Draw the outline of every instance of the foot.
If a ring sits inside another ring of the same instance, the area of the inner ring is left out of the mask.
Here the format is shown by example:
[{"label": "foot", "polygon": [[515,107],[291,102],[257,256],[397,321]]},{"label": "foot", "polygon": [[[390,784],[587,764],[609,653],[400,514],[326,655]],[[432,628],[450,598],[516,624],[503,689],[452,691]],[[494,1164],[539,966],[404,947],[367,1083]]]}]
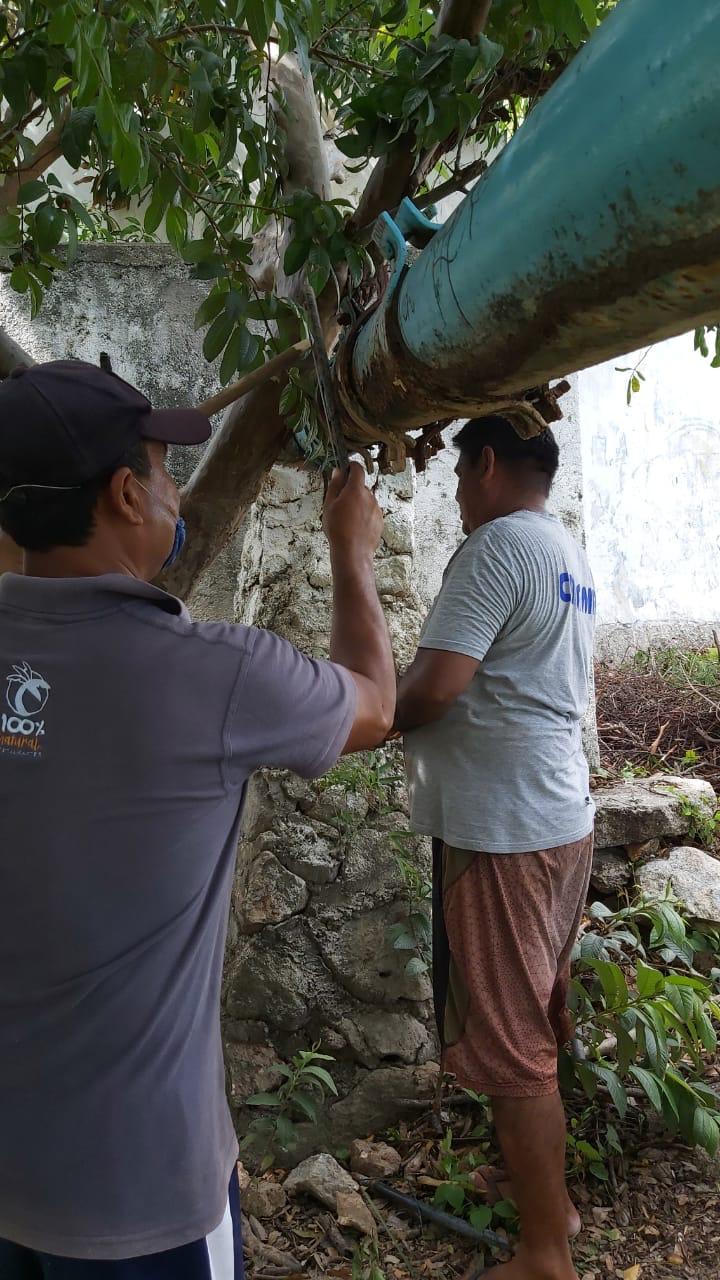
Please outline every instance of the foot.
[{"label": "foot", "polygon": [[[504,1170],[489,1165],[485,1165],[476,1170],[473,1179],[478,1189],[485,1197],[488,1204],[492,1205],[503,1199],[514,1199],[512,1183],[508,1180]],[[567,1233],[569,1239],[573,1239],[582,1231],[582,1222],[579,1212],[570,1197],[566,1192]]]},{"label": "foot", "polygon": [[580,1280],[567,1251],[563,1251],[556,1259],[547,1254],[536,1255],[524,1247],[521,1243],[511,1261],[492,1269],[493,1280]]}]

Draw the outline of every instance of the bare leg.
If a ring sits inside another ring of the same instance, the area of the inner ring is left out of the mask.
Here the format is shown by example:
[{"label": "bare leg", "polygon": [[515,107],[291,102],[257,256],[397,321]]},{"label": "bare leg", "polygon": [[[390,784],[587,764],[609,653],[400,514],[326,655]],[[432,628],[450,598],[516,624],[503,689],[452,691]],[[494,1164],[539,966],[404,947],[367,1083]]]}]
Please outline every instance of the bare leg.
[{"label": "bare leg", "polygon": [[[493,1166],[480,1166],[476,1173],[482,1178],[481,1190],[485,1189],[485,1199],[489,1205],[493,1205],[504,1199],[516,1200],[515,1190],[506,1170],[497,1168]],[[574,1238],[582,1231],[582,1221],[579,1213],[569,1194],[566,1189],[566,1227],[569,1240]]]},{"label": "bare leg", "polygon": [[559,1092],[547,1096],[491,1099],[497,1134],[514,1191],[521,1222],[521,1240],[514,1259],[497,1270],[498,1280],[578,1280],[567,1241],[568,1221],[568,1197],[565,1182],[565,1118]]}]

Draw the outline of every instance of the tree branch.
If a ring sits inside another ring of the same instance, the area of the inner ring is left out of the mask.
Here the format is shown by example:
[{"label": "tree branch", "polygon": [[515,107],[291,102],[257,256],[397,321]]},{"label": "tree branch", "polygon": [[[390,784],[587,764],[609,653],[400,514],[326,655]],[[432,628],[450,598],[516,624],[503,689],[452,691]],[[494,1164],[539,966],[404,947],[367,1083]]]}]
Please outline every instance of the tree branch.
[{"label": "tree branch", "polygon": [[36,361],[6,333],[4,329],[0,329],[0,379],[4,379],[17,367],[30,368]]},{"label": "tree branch", "polygon": [[483,32],[486,26],[491,8],[492,0],[443,0],[438,21],[438,34],[445,34],[457,39],[472,39]]},{"label": "tree branch", "polygon": [[182,493],[181,509],[188,526],[188,541],[182,557],[163,577],[161,585],[172,593],[185,597],[238,529],[249,506],[256,500],[266,476],[276,460],[287,438],[287,428],[278,406],[283,383],[270,382],[252,392],[230,409],[222,425],[213,437],[199,464]]},{"label": "tree branch", "polygon": [[[401,135],[394,149],[377,161],[364,190],[354,214],[349,223],[349,232],[356,231],[375,220],[381,212],[398,206],[404,197],[413,191],[413,175],[416,164],[413,133]],[[491,0],[444,0],[436,28],[438,35],[448,34],[458,38],[474,39],[484,31],[490,9]]]},{"label": "tree branch", "polygon": [[20,187],[45,172],[62,153],[61,139],[69,111],[66,111],[58,122],[38,144],[29,160],[19,165],[12,173],[8,175],[0,188],[0,211],[4,211],[16,204]]},{"label": "tree branch", "polygon": [[[288,375],[259,387],[231,407],[182,493],[181,509],[189,530],[187,550],[163,580],[164,587],[178,594],[186,596],[237,530],[249,505],[256,499],[267,474],[279,455],[289,434],[278,404]],[[304,75],[292,55],[270,64],[270,109],[276,112],[284,135],[287,172],[282,184],[286,193],[303,188],[328,199],[331,192],[331,175],[312,78]],[[279,247],[280,266],[277,271],[276,292],[282,296],[295,296],[298,283],[296,277],[286,278],[282,269],[284,242]]]}]

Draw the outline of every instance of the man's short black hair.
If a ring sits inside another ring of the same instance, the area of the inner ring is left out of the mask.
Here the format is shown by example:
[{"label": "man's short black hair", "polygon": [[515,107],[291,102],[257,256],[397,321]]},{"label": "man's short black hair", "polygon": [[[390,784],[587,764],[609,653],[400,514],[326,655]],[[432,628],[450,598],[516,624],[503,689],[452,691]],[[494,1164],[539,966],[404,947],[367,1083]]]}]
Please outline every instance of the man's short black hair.
[{"label": "man's short black hair", "polygon": [[501,415],[489,415],[468,421],[455,437],[454,442],[463,456],[468,457],[472,466],[476,464],[486,446],[491,447],[497,458],[537,476],[538,483],[549,493],[559,464],[559,448],[554,435],[549,427],[538,435],[529,439],[523,439],[515,430],[510,422]]},{"label": "man's short black hair", "polygon": [[[80,547],[87,544],[95,526],[96,505],[100,494],[116,470],[127,467],[137,476],[146,477],[150,474],[151,466],[145,443],[141,440],[131,448],[111,470],[72,489],[60,490],[26,487],[17,488],[0,502],[0,528],[25,551],[46,552],[58,547]],[[12,488],[12,482],[4,477],[0,466],[0,496]]]}]

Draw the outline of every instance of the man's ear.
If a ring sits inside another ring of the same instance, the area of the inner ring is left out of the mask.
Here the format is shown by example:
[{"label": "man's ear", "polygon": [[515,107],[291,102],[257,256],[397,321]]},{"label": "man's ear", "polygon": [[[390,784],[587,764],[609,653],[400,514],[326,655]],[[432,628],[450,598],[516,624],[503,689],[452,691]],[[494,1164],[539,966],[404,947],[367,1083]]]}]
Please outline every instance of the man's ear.
[{"label": "man's ear", "polygon": [[105,500],[111,512],[116,518],[120,518],[133,525],[138,526],[144,523],[144,516],[142,494],[134,474],[130,468],[122,467],[114,472],[101,498]]},{"label": "man's ear", "polygon": [[483,447],[480,457],[480,469],[482,478],[492,478],[496,469],[496,458],[494,450],[491,446],[487,445]]}]

